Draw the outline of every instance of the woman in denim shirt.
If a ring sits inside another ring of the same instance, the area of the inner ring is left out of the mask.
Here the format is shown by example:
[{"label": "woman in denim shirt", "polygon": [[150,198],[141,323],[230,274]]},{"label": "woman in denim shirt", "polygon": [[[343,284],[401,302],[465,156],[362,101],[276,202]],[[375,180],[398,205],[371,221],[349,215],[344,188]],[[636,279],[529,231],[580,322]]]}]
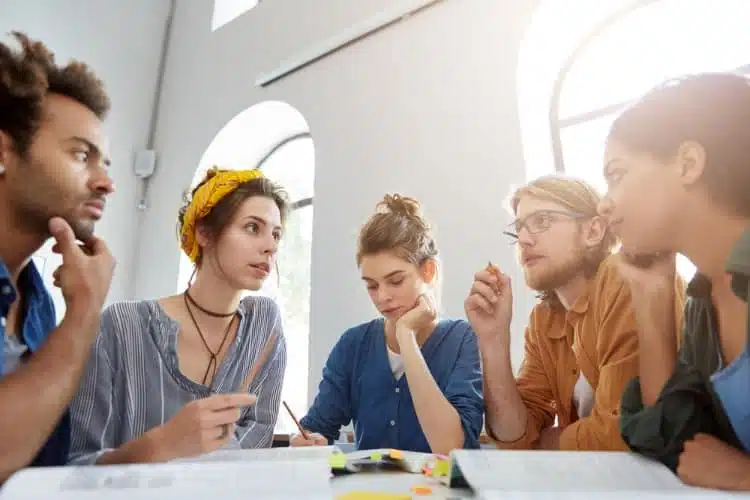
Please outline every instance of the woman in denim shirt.
[{"label": "woman in denim shirt", "polygon": [[307,439],[300,435],[292,439],[292,446],[332,443],[339,435],[341,427],[353,420],[357,449],[389,448],[445,454],[456,448],[478,448],[483,421],[482,379],[476,339],[468,323],[464,320],[438,318],[436,294],[439,280],[438,251],[428,225],[419,213],[419,205],[414,199],[388,194],[359,234],[357,260],[365,286],[381,317],[353,327],[346,331],[332,350],[325,367],[317,396],[301,425],[310,432]]}]

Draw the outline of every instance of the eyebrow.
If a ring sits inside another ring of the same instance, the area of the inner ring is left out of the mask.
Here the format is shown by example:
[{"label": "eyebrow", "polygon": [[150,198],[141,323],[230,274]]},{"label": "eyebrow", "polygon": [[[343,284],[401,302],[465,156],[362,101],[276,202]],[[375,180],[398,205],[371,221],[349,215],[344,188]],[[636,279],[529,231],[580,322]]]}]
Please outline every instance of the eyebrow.
[{"label": "eyebrow", "polygon": [[[406,272],[403,270],[396,270],[389,273],[383,277],[383,279],[387,279],[401,273],[402,273]],[[375,281],[375,279],[370,277],[364,276],[361,278],[366,281]]]},{"label": "eyebrow", "polygon": [[99,147],[88,139],[78,136],[74,136],[70,138],[69,137],[68,141],[81,143],[85,145],[93,152],[102,158],[104,163],[107,167],[111,166],[111,160],[109,157],[105,157],[100,147]]},{"label": "eyebrow", "polygon": [[[265,226],[269,225],[268,221],[258,216],[254,215],[248,215],[243,218],[243,220],[247,221],[249,220],[253,220]],[[281,226],[277,225],[272,228],[281,230]]]}]

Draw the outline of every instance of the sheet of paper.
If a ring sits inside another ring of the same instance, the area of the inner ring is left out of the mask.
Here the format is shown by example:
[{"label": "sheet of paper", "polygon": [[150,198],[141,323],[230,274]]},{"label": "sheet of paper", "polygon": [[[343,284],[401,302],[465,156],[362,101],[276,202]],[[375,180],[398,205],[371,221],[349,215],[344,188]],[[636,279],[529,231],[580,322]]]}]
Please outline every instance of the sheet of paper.
[{"label": "sheet of paper", "polygon": [[0,500],[47,500],[100,499],[115,500],[136,498],[150,500],[183,500],[187,498],[219,498],[226,500],[257,498],[281,499],[302,498],[331,498],[330,470],[326,460],[275,460],[271,461],[234,461],[111,466],[43,468],[30,468],[20,472],[7,481],[0,492]]},{"label": "sheet of paper", "polygon": [[315,447],[285,447],[261,449],[238,449],[218,450],[214,452],[199,456],[179,460],[179,462],[233,461],[284,460],[321,460],[327,464],[330,456],[337,448],[334,446],[319,446]]},{"label": "sheet of paper", "polygon": [[647,491],[670,491],[684,492],[687,488],[663,465],[630,453],[606,452],[567,452],[480,450],[457,450],[451,454],[468,483],[477,491],[562,492]]},{"label": "sheet of paper", "polygon": [[[636,500],[713,500],[737,498],[740,494],[715,491],[696,490],[678,491],[673,490],[656,492],[646,491],[638,491]],[[583,500],[590,497],[584,492],[518,492],[496,491],[486,491],[480,497],[485,500]],[[634,491],[596,492],[596,498],[602,500],[634,500]]]}]

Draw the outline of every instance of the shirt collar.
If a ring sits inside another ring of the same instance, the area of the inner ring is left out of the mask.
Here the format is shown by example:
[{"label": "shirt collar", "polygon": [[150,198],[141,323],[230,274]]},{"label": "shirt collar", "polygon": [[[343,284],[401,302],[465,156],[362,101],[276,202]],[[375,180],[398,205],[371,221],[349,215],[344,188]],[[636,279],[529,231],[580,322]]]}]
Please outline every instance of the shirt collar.
[{"label": "shirt collar", "polygon": [[[48,332],[49,327],[54,327],[54,308],[41,276],[32,258],[20,273],[18,285],[24,294],[24,326],[22,334],[25,342],[32,351],[36,349]],[[5,317],[18,296],[17,291],[13,285],[8,269],[3,260],[0,258],[0,316]]]}]

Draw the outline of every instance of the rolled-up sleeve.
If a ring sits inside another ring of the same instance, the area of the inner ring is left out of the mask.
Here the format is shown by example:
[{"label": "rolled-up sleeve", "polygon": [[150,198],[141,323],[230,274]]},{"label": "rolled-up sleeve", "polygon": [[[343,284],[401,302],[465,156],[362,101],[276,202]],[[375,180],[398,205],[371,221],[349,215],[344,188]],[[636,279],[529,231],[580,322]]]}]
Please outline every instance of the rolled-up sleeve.
[{"label": "rolled-up sleeve", "polygon": [[325,365],[317,394],[310,409],[300,422],[302,427],[311,431],[316,432],[326,437],[331,445],[339,436],[341,427],[348,424],[351,420],[352,415],[351,402],[351,369],[350,364],[353,354],[346,332],[339,340],[332,350]]},{"label": "rolled-up sleeve", "polygon": [[119,400],[117,396],[112,394],[116,384],[113,384],[114,372],[111,360],[112,356],[115,328],[113,316],[106,311],[102,314],[100,332],[93,346],[92,353],[86,365],[78,391],[71,404],[71,447],[69,457],[69,463],[77,465],[88,465],[95,464],[101,455],[115,448],[115,426],[111,424],[115,410],[113,402]]},{"label": "rolled-up sleeve", "polygon": [[533,326],[535,322],[532,314],[530,325],[525,331],[524,340],[524,357],[516,381],[518,390],[527,412],[526,428],[524,434],[517,440],[510,442],[497,441],[488,431],[488,434],[498,448],[507,449],[535,449],[541,430],[552,426],[555,420],[554,397],[551,386],[543,365],[539,351],[537,333]]},{"label": "rolled-up sleeve", "polygon": [[467,323],[459,350],[459,354],[448,384],[444,393],[447,400],[457,411],[460,419],[464,434],[464,448],[479,448],[479,438],[483,425],[484,408],[483,397],[483,384],[481,366],[478,347],[476,337]]}]

